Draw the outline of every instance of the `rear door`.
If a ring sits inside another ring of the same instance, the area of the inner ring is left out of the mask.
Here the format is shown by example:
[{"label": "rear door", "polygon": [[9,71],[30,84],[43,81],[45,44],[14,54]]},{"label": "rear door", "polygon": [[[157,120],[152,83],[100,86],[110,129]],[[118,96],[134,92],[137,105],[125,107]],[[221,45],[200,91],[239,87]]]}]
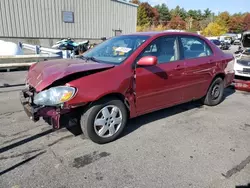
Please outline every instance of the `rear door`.
[{"label": "rear door", "polygon": [[137,59],[137,61],[144,56],[156,56],[158,59],[158,65],[152,66],[136,67],[136,105],[138,114],[142,114],[159,109],[179,103],[183,100],[182,89],[182,83],[184,71],[184,61],[179,61],[178,38],[177,36],[165,36],[156,39],[144,49]]},{"label": "rear door", "polygon": [[211,81],[213,74],[212,74],[216,65],[216,61],[212,51],[208,44],[204,40],[199,37],[194,36],[182,35],[180,38],[180,49],[182,53],[181,57],[185,63],[186,66],[184,76],[183,74],[184,82],[184,101],[188,101],[194,99],[202,97],[206,94],[206,90]]}]

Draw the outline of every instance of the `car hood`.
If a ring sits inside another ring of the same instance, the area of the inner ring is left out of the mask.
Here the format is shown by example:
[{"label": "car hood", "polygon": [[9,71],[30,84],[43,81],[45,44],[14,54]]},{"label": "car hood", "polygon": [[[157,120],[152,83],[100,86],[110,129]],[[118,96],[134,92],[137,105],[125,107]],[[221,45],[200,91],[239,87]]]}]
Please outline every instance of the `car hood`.
[{"label": "car hood", "polygon": [[73,75],[77,73],[79,73],[97,70],[103,70],[108,69],[114,67],[114,65],[95,62],[93,61],[87,61],[80,59],[60,59],[58,60],[54,60],[39,62],[30,67],[26,80],[26,84],[28,84],[36,89],[36,91],[40,91],[44,89],[52,84],[56,81],[66,77],[66,76]]}]

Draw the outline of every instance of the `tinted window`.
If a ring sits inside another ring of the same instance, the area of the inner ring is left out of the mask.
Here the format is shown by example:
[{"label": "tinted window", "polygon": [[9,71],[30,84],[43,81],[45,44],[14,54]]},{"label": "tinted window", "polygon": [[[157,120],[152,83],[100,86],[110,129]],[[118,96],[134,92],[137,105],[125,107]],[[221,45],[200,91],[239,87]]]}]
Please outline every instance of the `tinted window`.
[{"label": "tinted window", "polygon": [[183,49],[183,54],[185,59],[188,59],[201,57],[210,56],[212,54],[212,50],[210,48],[206,43],[205,41],[197,37],[193,37],[185,36],[186,37],[181,37],[181,42]]},{"label": "tinted window", "polygon": [[160,37],[152,42],[151,44],[146,47],[140,56],[140,57],[145,56],[156,56],[158,59],[158,63],[164,63],[178,60],[177,41],[178,43],[177,37]]}]

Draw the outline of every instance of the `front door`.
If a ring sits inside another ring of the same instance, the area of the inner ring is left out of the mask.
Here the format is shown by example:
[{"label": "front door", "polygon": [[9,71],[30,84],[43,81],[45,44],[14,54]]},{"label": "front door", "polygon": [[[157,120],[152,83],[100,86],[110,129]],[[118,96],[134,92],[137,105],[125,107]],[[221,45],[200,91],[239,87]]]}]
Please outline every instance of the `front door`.
[{"label": "front door", "polygon": [[153,111],[169,106],[180,103],[183,99],[182,86],[182,79],[185,68],[184,61],[179,61],[178,38],[174,36],[170,37],[165,36],[156,39],[144,49],[144,51],[138,56],[137,60],[144,56],[156,56],[158,59],[158,64],[154,66],[145,66],[136,68],[136,106],[138,115]]}]

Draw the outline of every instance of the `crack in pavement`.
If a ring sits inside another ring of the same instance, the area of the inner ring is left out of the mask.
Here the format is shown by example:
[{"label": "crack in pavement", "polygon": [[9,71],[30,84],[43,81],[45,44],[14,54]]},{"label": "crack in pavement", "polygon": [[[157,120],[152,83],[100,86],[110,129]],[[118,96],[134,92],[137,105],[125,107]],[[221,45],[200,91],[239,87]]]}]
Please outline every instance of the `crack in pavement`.
[{"label": "crack in pavement", "polygon": [[20,134],[28,131],[32,129],[28,129],[21,131],[7,136],[16,136]]},{"label": "crack in pavement", "polygon": [[29,154],[43,150],[44,149],[34,149],[36,150],[32,150],[17,154],[9,156],[6,156],[0,157],[0,160],[4,160],[12,158],[14,158]]},{"label": "crack in pavement", "polygon": [[49,146],[48,148],[52,153],[56,160],[58,160],[60,164],[62,164],[63,167],[67,174],[69,174],[69,172],[65,166],[63,162],[63,158],[62,160],[59,156],[57,156],[53,150],[53,148],[52,150]]},{"label": "crack in pavement", "polygon": [[[0,137],[4,138],[7,137],[11,137],[16,136],[22,133],[29,131],[38,127],[42,125],[37,125],[39,126],[33,126],[33,128],[24,130],[13,134],[8,135],[4,134],[1,134],[0,132]],[[46,131],[48,130],[47,128]],[[29,136],[28,134],[27,136]]]},{"label": "crack in pavement", "polygon": [[14,138],[10,140],[5,141],[1,144],[3,145],[9,143],[13,141],[15,141],[22,138],[29,136],[31,135],[24,135],[22,136],[21,136]]},{"label": "crack in pavement", "polygon": [[239,172],[243,169],[244,169],[246,165],[250,163],[250,154],[248,157],[239,164],[234,167],[228,171],[227,170],[226,174],[221,174],[226,178],[230,178],[230,177],[238,172]]},{"label": "crack in pavement", "polygon": [[25,110],[17,110],[19,111],[9,112],[1,113],[0,116],[8,116],[6,117],[13,115],[15,113],[21,112]]},{"label": "crack in pavement", "polygon": [[59,138],[59,139],[47,145],[50,147],[56,144],[61,141],[66,139],[69,138],[73,137],[75,135],[67,135],[67,136]]},{"label": "crack in pavement", "polygon": [[0,91],[0,93],[8,93],[18,91],[20,91],[24,88],[19,88],[21,89],[13,89],[4,91]]},{"label": "crack in pavement", "polygon": [[9,135],[5,135],[0,133],[0,137],[4,138],[8,136]]}]

